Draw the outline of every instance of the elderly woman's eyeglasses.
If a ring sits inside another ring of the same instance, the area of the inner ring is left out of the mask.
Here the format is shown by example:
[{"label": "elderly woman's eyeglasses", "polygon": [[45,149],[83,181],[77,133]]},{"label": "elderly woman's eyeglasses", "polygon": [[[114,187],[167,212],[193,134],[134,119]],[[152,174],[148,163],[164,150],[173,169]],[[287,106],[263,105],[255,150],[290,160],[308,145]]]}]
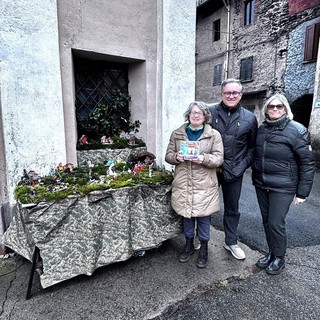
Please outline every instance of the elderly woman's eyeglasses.
[{"label": "elderly woman's eyeglasses", "polygon": [[191,111],[191,115],[197,115],[202,116],[205,114],[201,111]]},{"label": "elderly woman's eyeglasses", "polygon": [[267,108],[269,110],[273,110],[275,108],[278,110],[283,110],[284,109],[284,105],[280,104],[276,105],[268,105]]}]

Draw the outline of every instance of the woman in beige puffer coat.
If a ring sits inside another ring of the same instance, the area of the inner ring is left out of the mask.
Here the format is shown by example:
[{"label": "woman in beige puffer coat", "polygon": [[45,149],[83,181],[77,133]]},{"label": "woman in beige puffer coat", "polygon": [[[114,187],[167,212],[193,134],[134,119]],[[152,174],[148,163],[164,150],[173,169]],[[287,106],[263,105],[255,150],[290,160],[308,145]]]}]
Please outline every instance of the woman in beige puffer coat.
[{"label": "woman in beige puffer coat", "polygon": [[[207,247],[210,236],[210,217],[212,213],[219,211],[220,207],[217,175],[215,170],[223,163],[223,145],[220,133],[209,125],[211,119],[211,115],[205,103],[196,101],[190,104],[184,115],[187,122],[172,132],[166,153],[165,160],[170,164],[175,165],[174,179],[172,183],[172,193],[171,204],[176,213],[183,216],[184,233],[186,237],[186,244],[184,249],[179,258],[179,262],[187,262],[194,251],[194,243],[195,224],[197,221],[197,227],[198,235],[201,245],[197,262],[198,268],[204,268],[207,264],[207,260],[208,252]],[[183,157],[181,149],[181,141],[199,141],[199,155],[195,159],[187,160]]]}]

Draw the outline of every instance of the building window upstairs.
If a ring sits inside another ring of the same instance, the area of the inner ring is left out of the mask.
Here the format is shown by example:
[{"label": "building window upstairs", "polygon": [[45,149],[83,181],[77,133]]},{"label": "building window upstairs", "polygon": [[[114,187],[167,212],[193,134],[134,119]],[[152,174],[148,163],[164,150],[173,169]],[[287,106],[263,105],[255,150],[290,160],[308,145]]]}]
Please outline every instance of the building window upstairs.
[{"label": "building window upstairs", "polygon": [[312,62],[317,60],[318,49],[319,45],[320,27],[320,23],[316,23],[306,28],[305,44],[304,59],[305,62]]},{"label": "building window upstairs", "polygon": [[219,65],[214,66],[213,83],[213,86],[216,86],[221,85],[222,81],[222,64],[217,64]]},{"label": "building window upstairs", "polygon": [[244,26],[251,25],[254,23],[254,0],[244,0]]},{"label": "building window upstairs", "polygon": [[212,39],[213,37],[213,42],[220,40],[221,24],[220,19],[213,21],[213,32]]},{"label": "building window upstairs", "polygon": [[249,81],[253,80],[253,56],[251,56],[240,60],[240,80],[243,81]]}]

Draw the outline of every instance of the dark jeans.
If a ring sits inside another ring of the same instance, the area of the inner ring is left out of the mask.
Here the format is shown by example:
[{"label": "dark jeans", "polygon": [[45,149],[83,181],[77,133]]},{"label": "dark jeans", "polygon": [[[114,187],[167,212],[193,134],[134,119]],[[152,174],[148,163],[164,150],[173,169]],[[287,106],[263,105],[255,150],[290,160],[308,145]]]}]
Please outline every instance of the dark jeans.
[{"label": "dark jeans", "polygon": [[188,218],[183,218],[183,223],[184,233],[187,238],[193,238],[195,234],[195,224],[197,221],[197,234],[200,241],[209,241],[210,239],[210,226],[211,216],[204,216],[206,217]]},{"label": "dark jeans", "polygon": [[218,179],[221,186],[223,196],[224,210],[223,222],[225,235],[225,243],[228,245],[232,245],[237,244],[237,230],[240,218],[239,206],[239,202],[241,191],[242,186],[243,176],[234,181],[230,182],[224,180],[222,174],[218,174]]},{"label": "dark jeans", "polygon": [[287,213],[295,195],[270,191],[259,188],[256,188],[257,199],[260,209],[267,242],[269,248],[274,255],[280,257],[284,256],[286,252],[287,244],[287,238],[285,220]]}]

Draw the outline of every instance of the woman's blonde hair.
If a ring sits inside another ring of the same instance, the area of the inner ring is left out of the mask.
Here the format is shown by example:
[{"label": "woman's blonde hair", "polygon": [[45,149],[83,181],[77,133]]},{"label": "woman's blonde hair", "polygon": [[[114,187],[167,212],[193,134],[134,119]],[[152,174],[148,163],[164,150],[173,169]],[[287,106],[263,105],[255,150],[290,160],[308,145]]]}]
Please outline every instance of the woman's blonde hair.
[{"label": "woman's blonde hair", "polygon": [[292,120],[293,118],[293,114],[291,110],[291,108],[287,99],[284,95],[277,93],[270,97],[264,104],[262,108],[262,113],[264,118],[265,117],[267,116],[267,106],[275,99],[277,99],[281,101],[285,108],[287,116]]},{"label": "woman's blonde hair", "polygon": [[196,106],[202,111],[205,117],[205,119],[204,123],[211,123],[211,113],[209,110],[208,106],[204,102],[200,101],[195,101],[191,103],[186,111],[185,110],[184,117],[185,121],[189,122],[189,118],[193,107]]}]

